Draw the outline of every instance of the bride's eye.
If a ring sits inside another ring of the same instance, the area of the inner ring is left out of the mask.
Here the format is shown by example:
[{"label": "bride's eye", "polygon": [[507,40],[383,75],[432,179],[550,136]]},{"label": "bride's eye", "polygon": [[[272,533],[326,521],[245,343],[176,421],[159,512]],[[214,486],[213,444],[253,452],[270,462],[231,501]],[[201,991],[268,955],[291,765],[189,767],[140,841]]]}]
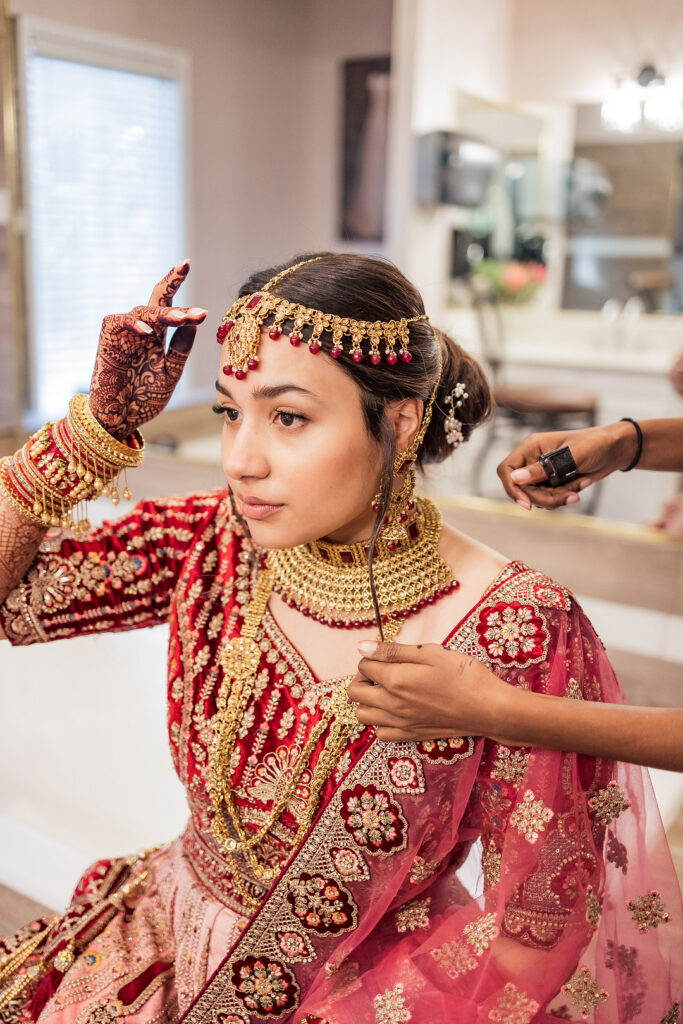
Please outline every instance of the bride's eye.
[{"label": "bride's eye", "polygon": [[239,415],[239,411],[231,407],[223,406],[216,404],[212,405],[212,411],[218,415],[223,415],[230,422],[235,422]]},{"label": "bride's eye", "polygon": [[307,421],[307,417],[289,411],[281,410],[276,413],[276,417],[280,422],[282,426],[288,428],[298,426]]}]

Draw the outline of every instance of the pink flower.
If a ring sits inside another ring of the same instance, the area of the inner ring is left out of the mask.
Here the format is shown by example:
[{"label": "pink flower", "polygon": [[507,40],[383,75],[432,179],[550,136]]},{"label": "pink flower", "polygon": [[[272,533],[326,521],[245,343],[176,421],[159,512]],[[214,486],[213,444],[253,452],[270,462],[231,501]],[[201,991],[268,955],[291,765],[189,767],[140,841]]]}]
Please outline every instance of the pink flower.
[{"label": "pink flower", "polygon": [[512,261],[504,265],[503,272],[503,280],[506,288],[512,291],[519,291],[527,285],[529,281],[529,273],[526,267],[522,264],[516,261]]}]

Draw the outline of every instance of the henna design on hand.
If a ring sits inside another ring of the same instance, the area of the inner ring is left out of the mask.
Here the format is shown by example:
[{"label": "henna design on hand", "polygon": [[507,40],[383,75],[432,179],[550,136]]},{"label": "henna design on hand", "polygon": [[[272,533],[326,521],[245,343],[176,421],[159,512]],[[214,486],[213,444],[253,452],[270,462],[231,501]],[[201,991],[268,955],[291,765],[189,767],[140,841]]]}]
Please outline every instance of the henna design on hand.
[{"label": "henna design on hand", "polygon": [[45,528],[32,523],[9,503],[4,497],[0,497],[0,603],[2,603],[26,572],[35,558],[36,553],[45,533]]},{"label": "henna design on hand", "polygon": [[[206,310],[172,308],[172,300],[189,272],[189,262],[185,261],[172,269],[153,290],[149,306],[138,306],[128,313],[106,316],[103,321],[90,392],[90,405],[94,415],[104,428],[120,441],[128,438],[136,428],[154,418],[166,407],[179,380],[193,344],[197,326],[206,316]],[[166,350],[166,331],[169,326],[177,328]]]}]

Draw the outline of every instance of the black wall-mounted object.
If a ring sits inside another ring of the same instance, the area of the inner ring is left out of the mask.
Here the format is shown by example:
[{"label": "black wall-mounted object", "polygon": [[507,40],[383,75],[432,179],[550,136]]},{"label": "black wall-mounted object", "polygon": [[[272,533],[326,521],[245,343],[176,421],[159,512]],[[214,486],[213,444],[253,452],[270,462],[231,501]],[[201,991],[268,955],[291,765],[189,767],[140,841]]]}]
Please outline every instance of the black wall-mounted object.
[{"label": "black wall-mounted object", "polygon": [[434,131],[418,138],[417,151],[417,200],[421,203],[436,205],[443,204],[475,208],[484,202],[495,169],[500,159],[498,151],[488,143],[473,136],[449,131]]}]

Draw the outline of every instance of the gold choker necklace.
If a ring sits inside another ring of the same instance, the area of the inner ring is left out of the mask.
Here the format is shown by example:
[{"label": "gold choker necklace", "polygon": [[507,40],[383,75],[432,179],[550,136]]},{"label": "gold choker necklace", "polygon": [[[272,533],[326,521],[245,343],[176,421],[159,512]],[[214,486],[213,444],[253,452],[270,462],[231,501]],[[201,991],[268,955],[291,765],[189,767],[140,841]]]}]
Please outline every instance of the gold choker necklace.
[{"label": "gold choker necklace", "polygon": [[[273,590],[290,606],[319,621],[338,628],[369,628],[376,623],[368,570],[368,541],[343,546],[319,541],[289,549],[268,549],[264,562],[272,579]],[[441,526],[440,516],[435,504],[421,497],[411,512],[404,539],[400,543],[378,542],[374,565],[375,586],[382,619],[395,620],[404,618],[457,587],[451,569],[441,557],[438,548]]]}]

